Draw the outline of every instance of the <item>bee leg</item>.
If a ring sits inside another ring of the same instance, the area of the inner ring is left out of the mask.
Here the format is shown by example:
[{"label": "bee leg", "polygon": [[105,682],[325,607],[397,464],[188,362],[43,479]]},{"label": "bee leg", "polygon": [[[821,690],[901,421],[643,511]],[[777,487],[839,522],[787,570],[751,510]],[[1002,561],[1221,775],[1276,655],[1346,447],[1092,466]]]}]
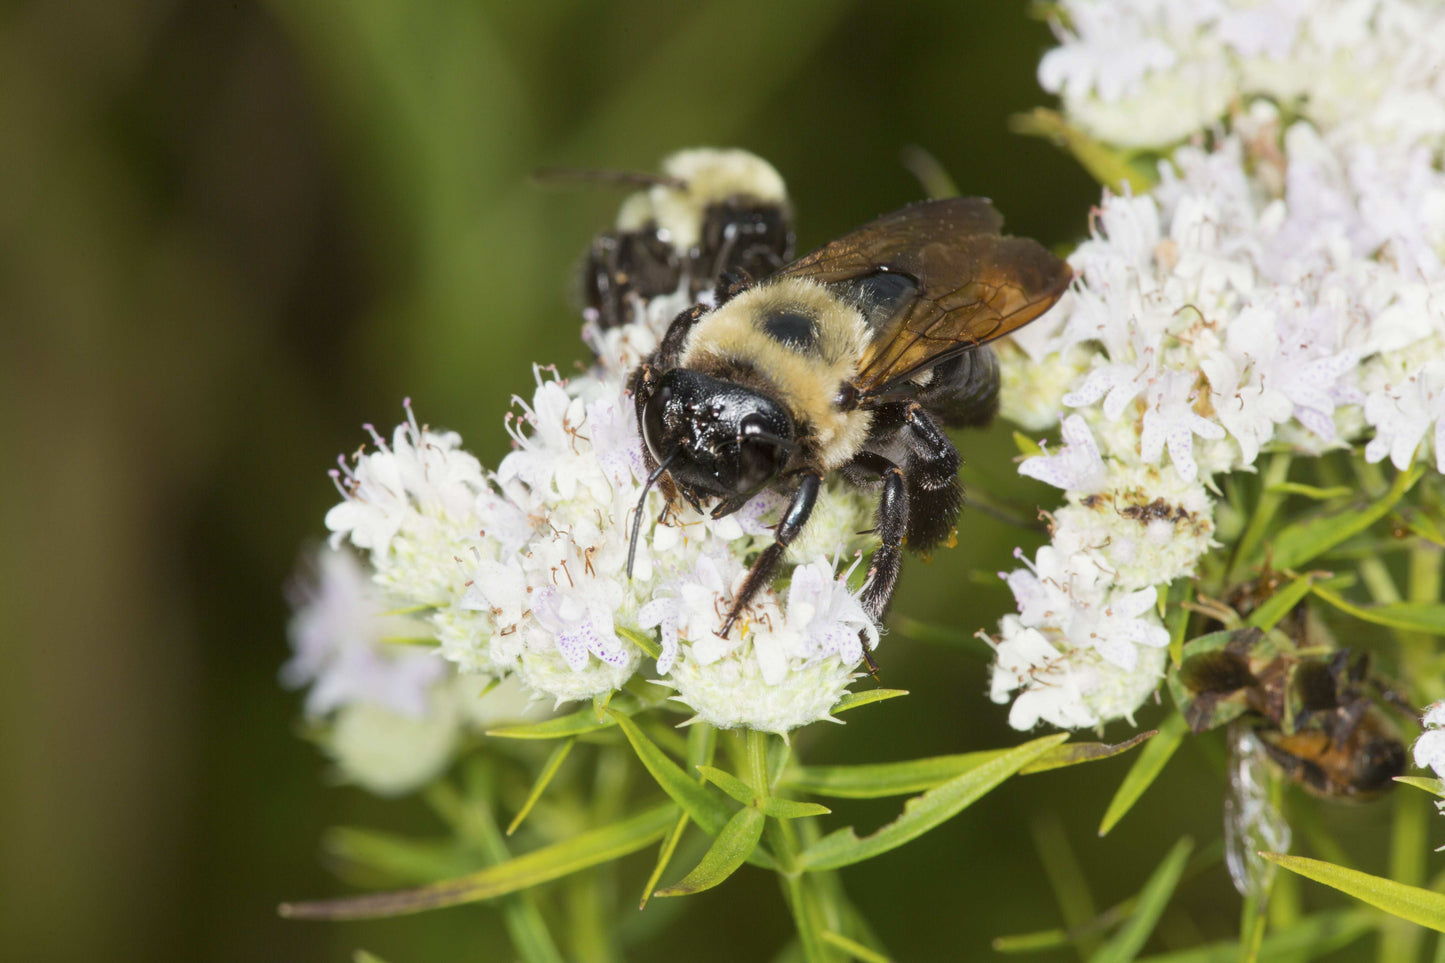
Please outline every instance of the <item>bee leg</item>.
[{"label": "bee leg", "polygon": [[883,440],[896,439],[896,444],[887,449],[896,457],[896,446],[902,446],[902,463],[907,475],[910,510],[905,534],[910,551],[926,551],[952,534],[963,498],[957,475],[961,462],[957,449],[939,426],[932,413],[922,404],[910,401],[889,403],[875,409],[871,438]]},{"label": "bee leg", "polygon": [[956,447],[925,408],[916,402],[908,404],[904,415],[910,456],[906,464],[911,504],[907,533],[907,543],[912,551],[925,551],[953,534],[963,499],[963,492],[956,478],[962,461]]},{"label": "bee leg", "polygon": [[901,565],[901,547],[909,526],[910,506],[909,490],[904,470],[882,456],[872,452],[863,452],[853,459],[849,468],[882,478],[882,490],[875,516],[875,531],[881,543],[872,556],[865,586],[859,600],[871,619],[880,621],[893,593]]},{"label": "bee leg", "polygon": [[1372,704],[1364,698],[1359,698],[1336,709],[1328,727],[1331,740],[1337,745],[1345,745],[1355,734]]},{"label": "bee leg", "polygon": [[715,305],[719,307],[731,300],[732,298],[753,286],[753,281],[746,271],[740,268],[735,268],[724,272],[719,277],[714,291]]},{"label": "bee leg", "polygon": [[699,304],[679,313],[669,325],[657,350],[652,357],[648,359],[648,363],[666,369],[676,366],[688,334],[692,328],[709,310],[706,306]]},{"label": "bee leg", "polygon": [[732,606],[718,635],[726,637],[747,606],[760,589],[769,584],[773,572],[787,547],[797,536],[807,521],[817,501],[822,480],[820,474],[813,472],[804,475],[776,529],[774,542],[756,559],[735,596]]}]

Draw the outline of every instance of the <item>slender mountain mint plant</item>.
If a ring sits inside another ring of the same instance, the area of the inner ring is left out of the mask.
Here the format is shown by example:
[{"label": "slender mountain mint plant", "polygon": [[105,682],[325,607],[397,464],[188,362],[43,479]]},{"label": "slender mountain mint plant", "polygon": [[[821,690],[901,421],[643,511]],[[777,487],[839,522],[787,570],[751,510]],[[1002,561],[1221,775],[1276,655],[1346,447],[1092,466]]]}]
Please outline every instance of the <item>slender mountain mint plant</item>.
[{"label": "slender mountain mint plant", "polygon": [[[1002,575],[1018,606],[987,637],[995,653],[989,694],[1015,729],[1098,730],[1162,698],[1169,710],[1134,762],[1100,827],[1106,833],[1130,810],[1206,710],[1174,704],[1185,660],[1228,639],[1259,639],[1346,679],[1344,648],[1372,651],[1374,669],[1352,670],[1340,705],[1383,705],[1392,739],[1410,740],[1428,703],[1413,759],[1437,777],[1402,780],[1445,798],[1445,607],[1441,601],[1445,446],[1445,7],[1407,0],[1065,0],[1047,7],[1059,44],[1042,57],[1038,80],[1063,106],[1020,118],[1019,127],[1064,144],[1104,185],[1070,258],[1077,280],[1056,308],[1000,345],[1003,417],[1021,427],[1019,472],[1062,492],[1045,514],[1050,538]],[[420,790],[456,836],[456,859],[427,861],[419,848],[401,876],[421,888],[283,908],[293,916],[379,916],[499,896],[521,959],[564,959],[539,885],[656,846],[655,868],[638,897],[690,895],[723,883],[745,862],[780,874],[804,960],[888,958],[838,882],[835,871],[913,841],[1012,776],[1098,759],[1132,748],[1044,735],[1017,747],[862,767],[808,767],[791,757],[790,731],[899,692],[858,685],[863,648],[880,637],[856,598],[873,540],[870,503],[851,488],[829,484],[781,575],[727,639],[715,633],[751,558],[769,542],[784,500],[768,493],[721,521],[688,510],[660,525],[661,494],[648,495],[633,578],[624,574],[631,525],[646,476],[626,377],[692,297],[681,290],[636,305],[632,324],[585,333],[598,362],[575,378],[536,368],[536,390],[505,421],[514,451],[490,470],[415,415],[342,464],[317,580],[299,597],[286,684],[306,687],[310,727],[346,777],[381,794]],[[1272,719],[1256,705],[1230,725],[1228,860],[1244,898],[1238,957],[1267,960],[1288,945],[1300,960],[1378,928],[1391,959],[1414,959],[1418,941],[1374,915],[1300,917],[1273,932],[1266,923],[1278,865],[1407,920],[1445,930],[1445,898],[1425,887],[1411,852],[1426,830],[1402,818],[1388,879],[1332,861],[1287,855],[1290,807],[1321,805],[1285,789],[1287,778],[1309,785],[1306,755],[1278,748],[1304,714]],[[1100,959],[1138,954],[1181,879],[1202,865],[1181,842],[1129,904],[1067,930],[1000,940],[1000,947],[1103,944]],[[912,796],[895,820],[865,837],[836,823],[815,799]],[[558,773],[581,746],[594,773],[632,772],[653,789],[642,805],[620,779],[598,799]],[[375,866],[396,853],[364,835],[349,837],[348,857]],[[696,865],[673,866],[681,838],[701,833],[711,841]],[[1341,759],[1356,742],[1347,720],[1327,731]],[[498,828],[506,820],[525,844],[516,856]],[[674,187],[660,182],[645,202],[661,209]],[[1264,684],[1251,677],[1212,698]]]}]

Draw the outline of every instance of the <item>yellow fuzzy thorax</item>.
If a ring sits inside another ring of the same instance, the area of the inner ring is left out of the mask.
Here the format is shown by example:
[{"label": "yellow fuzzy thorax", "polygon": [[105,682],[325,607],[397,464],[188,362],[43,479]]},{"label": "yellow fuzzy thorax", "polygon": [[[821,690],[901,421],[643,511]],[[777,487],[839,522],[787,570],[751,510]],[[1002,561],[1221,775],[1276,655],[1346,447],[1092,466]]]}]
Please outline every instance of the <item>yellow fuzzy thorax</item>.
[{"label": "yellow fuzzy thorax", "polygon": [[638,230],[651,223],[663,231],[674,248],[684,252],[699,243],[702,224],[707,206],[734,196],[750,197],[764,203],[786,204],[786,190],[780,175],[769,163],[748,152],[737,149],[697,148],[676,153],[663,160],[663,170],[667,176],[682,181],[686,186],[681,188],[668,184],[659,184],[628,198],[619,213],[617,225],[620,230]]},{"label": "yellow fuzzy thorax", "polygon": [[[865,410],[840,411],[835,404],[841,386],[856,374],[858,362],[868,341],[869,330],[860,312],[815,282],[799,278],[787,278],[752,287],[701,320],[690,334],[680,360],[680,366],[706,372],[737,363],[751,368],[764,378],[816,448],[820,468],[827,472],[839,467],[857,453],[866,438],[872,417]],[[815,339],[811,345],[794,347],[778,341],[763,328],[765,318],[782,311],[806,316],[814,322]]]}]

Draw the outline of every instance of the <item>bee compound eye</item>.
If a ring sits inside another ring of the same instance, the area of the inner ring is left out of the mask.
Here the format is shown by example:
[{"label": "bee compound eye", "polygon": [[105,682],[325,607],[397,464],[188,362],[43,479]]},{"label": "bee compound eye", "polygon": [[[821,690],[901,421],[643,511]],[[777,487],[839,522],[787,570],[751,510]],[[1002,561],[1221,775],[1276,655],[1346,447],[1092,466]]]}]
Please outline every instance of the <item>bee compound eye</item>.
[{"label": "bee compound eye", "polygon": [[784,454],[776,436],[769,433],[766,419],[755,414],[744,418],[739,427],[737,472],[733,487],[738,494],[748,494],[761,488],[781,469]]},{"label": "bee compound eye", "polygon": [[665,421],[664,416],[668,405],[672,399],[672,390],[666,385],[661,385],[647,401],[643,409],[642,426],[643,440],[654,460],[660,464],[667,456],[665,440]]}]

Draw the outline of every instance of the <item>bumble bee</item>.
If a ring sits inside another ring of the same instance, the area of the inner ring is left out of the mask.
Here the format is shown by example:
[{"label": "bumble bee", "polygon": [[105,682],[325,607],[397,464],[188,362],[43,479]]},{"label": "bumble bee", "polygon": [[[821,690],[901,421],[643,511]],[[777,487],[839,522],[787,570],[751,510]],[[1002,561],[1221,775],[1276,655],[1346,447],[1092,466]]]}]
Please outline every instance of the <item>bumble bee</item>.
[{"label": "bumble bee", "polygon": [[1033,240],[1000,235],[1001,217],[986,198],[953,198],[920,203],[889,214],[786,266],[758,284],[736,276],[720,282],[713,306],[699,304],[675,317],[656,351],[634,370],[629,380],[649,474],[635,518],[628,564],[630,574],[647,491],[659,481],[671,509],[679,497],[699,511],[709,501],[714,519],[729,515],[769,485],[792,494],[770,545],[758,556],[735,595],[720,632],[726,636],[751,600],[769,581],[784,552],[808,522],[825,476],[833,472],[860,487],[881,486],[874,530],[881,543],[874,553],[860,600],[871,618],[880,619],[895,588],[904,543],[915,552],[932,547],[952,532],[962,498],[956,478],[961,458],[943,428],[985,425],[997,410],[998,367],[986,343],[1028,323],[1055,304],[1073,277],[1069,266]]},{"label": "bumble bee", "polygon": [[[1225,858],[1233,883],[1242,896],[1260,896],[1268,868],[1259,851],[1283,852],[1290,846],[1291,828],[1271,796],[1269,774],[1270,767],[1318,797],[1359,801],[1374,798],[1392,787],[1394,778],[1405,771],[1405,748],[1396,730],[1366,690],[1373,687],[1383,696],[1391,695],[1370,674],[1367,654],[1302,644],[1320,633],[1316,617],[1301,603],[1268,635],[1253,627],[1211,633],[1191,642],[1180,668],[1170,673],[1169,685],[1189,727],[1197,733],[1227,724],[1228,776],[1224,807]],[[1258,600],[1235,593],[1234,603],[1243,612]]]},{"label": "bumble bee", "polygon": [[1196,641],[1178,669],[1176,697],[1192,730],[1198,733],[1237,719],[1252,729],[1265,756],[1293,781],[1318,796],[1361,800],[1375,797],[1393,786],[1393,778],[1405,772],[1406,754],[1401,738],[1372,695],[1382,689],[1370,672],[1368,653],[1339,649],[1314,656],[1309,649],[1285,648],[1255,627],[1207,635]]},{"label": "bumble bee", "polygon": [[639,304],[686,286],[692,298],[711,289],[727,271],[741,271],[755,278],[771,274],[792,258],[794,239],[792,215],[782,178],[770,164],[743,150],[695,149],[675,153],[662,162],[663,175],[609,175],[645,184],[647,188],[630,196],[621,207],[615,231],[598,235],[591,244],[581,278],[584,319],[606,330],[635,321]]}]

